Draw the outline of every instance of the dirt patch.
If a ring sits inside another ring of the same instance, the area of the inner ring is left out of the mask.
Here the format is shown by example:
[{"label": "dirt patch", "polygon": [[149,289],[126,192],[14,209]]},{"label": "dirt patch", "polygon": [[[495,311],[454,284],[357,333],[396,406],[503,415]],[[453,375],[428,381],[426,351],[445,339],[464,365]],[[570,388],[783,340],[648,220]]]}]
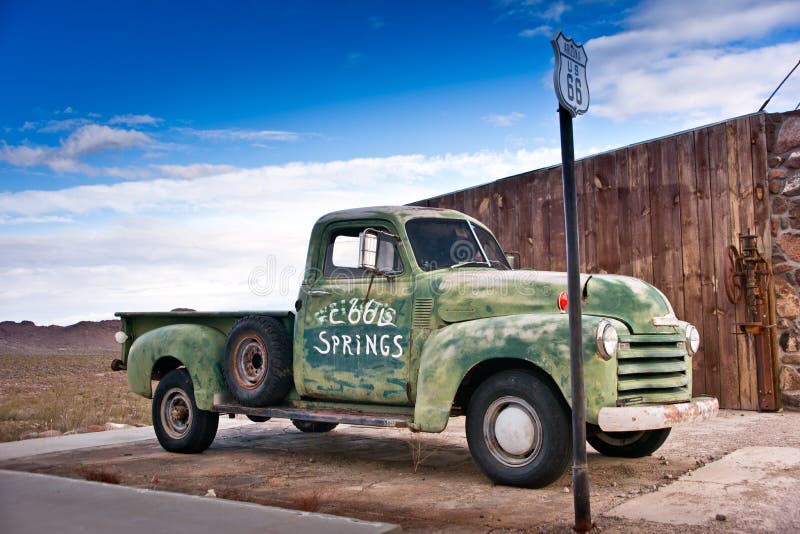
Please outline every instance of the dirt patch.
[{"label": "dirt patch", "polygon": [[[463,433],[463,419],[454,419],[443,434],[417,436],[403,430],[341,426],[329,434],[303,434],[283,420],[221,431],[211,449],[200,455],[169,454],[153,442],[40,456],[1,463],[0,467],[81,478],[76,469],[115,474],[123,485],[204,495],[212,488],[217,497],[401,524],[408,531],[486,532],[490,531],[571,532],[573,499],[569,472],[547,489],[527,490],[492,485],[472,462]],[[741,447],[758,445],[800,447],[800,413],[762,414],[726,411],[709,424],[678,427],[657,455],[636,460],[609,459],[590,450],[589,459],[593,517],[605,532],[724,532],[724,523],[672,529],[656,523],[629,522],[602,516],[603,512],[631,498],[669,484],[679,476]]]}]

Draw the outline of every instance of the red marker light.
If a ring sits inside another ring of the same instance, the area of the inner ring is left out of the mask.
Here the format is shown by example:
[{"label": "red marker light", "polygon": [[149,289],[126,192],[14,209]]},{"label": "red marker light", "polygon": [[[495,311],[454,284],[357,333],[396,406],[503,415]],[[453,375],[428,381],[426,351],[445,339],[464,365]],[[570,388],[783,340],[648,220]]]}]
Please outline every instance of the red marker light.
[{"label": "red marker light", "polygon": [[558,307],[561,312],[565,312],[567,310],[568,304],[568,296],[567,292],[562,292],[558,295],[557,304]]}]

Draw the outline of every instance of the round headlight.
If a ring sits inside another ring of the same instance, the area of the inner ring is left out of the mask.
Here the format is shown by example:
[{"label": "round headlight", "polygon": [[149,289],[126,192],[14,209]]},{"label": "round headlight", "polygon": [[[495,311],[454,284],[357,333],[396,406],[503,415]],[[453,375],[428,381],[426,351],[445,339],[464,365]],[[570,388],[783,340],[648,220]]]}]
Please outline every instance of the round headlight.
[{"label": "round headlight", "polygon": [[687,348],[690,354],[690,355],[694,355],[699,349],[700,343],[700,336],[699,332],[695,326],[689,324],[686,328],[685,335]]},{"label": "round headlight", "polygon": [[609,321],[604,319],[598,325],[596,333],[597,345],[601,356],[606,360],[610,359],[616,355],[619,343],[618,333],[614,327]]},{"label": "round headlight", "polygon": [[128,335],[124,332],[123,331],[119,331],[115,333],[114,337],[116,342],[120,344],[124,344],[127,340],[128,339]]}]

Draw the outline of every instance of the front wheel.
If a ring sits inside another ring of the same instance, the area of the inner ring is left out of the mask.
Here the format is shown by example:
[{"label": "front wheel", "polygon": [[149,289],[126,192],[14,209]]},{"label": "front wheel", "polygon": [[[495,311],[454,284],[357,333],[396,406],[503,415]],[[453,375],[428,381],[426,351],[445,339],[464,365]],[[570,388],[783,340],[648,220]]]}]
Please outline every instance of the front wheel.
[{"label": "front wheel", "polygon": [[199,453],[208,448],[213,441],[217,431],[219,415],[216,413],[200,410],[195,403],[192,381],[186,369],[181,368],[170,372],[159,382],[154,394],[152,406],[152,415],[155,433],[161,446],[167,451],[179,453]]},{"label": "front wheel", "polygon": [[588,443],[599,452],[604,455],[613,457],[638,458],[650,455],[661,447],[671,433],[671,428],[653,430],[622,432],[606,432],[600,431],[587,437]]},{"label": "front wheel", "polygon": [[568,411],[550,387],[532,373],[518,370],[500,372],[490,377],[479,386],[470,400],[467,412],[466,430],[468,445],[474,460],[486,475],[495,483],[516,486],[539,488],[554,482],[565,472],[571,456],[571,429]]}]

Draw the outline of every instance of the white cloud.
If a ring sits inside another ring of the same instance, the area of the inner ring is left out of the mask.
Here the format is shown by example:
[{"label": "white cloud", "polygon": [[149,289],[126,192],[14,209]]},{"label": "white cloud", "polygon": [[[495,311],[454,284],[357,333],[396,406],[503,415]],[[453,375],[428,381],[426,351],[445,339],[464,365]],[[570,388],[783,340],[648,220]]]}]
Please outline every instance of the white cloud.
[{"label": "white cloud", "polygon": [[[324,162],[297,162],[284,165],[252,168],[233,168],[229,166],[165,166],[155,167],[166,174],[165,169],[175,178],[125,182],[108,185],[88,185],[55,191],[34,190],[0,194],[0,214],[15,215],[84,214],[107,210],[121,214],[170,212],[175,213],[214,210],[225,213],[241,209],[252,209],[253,199],[269,199],[269,205],[285,203],[295,205],[316,197],[321,205],[326,205],[326,198],[340,194],[354,201],[365,194],[376,200],[403,185],[403,203],[428,193],[432,194],[509,175],[559,162],[560,153],[558,148],[542,148],[534,150],[448,154],[440,156],[402,155],[380,158],[359,158],[348,160]],[[384,201],[399,202],[395,193]]]},{"label": "white cloud", "polygon": [[75,221],[71,217],[53,216],[31,217],[12,217],[5,215],[0,215],[0,225],[12,225],[35,224],[52,224],[56,223],[60,224],[65,223],[71,223]]},{"label": "white cloud", "polygon": [[498,0],[495,5],[503,11],[502,17],[520,17],[529,19],[533,18],[553,21],[558,22],[563,14],[572,8],[561,0],[549,3],[543,3],[542,0]]},{"label": "white cloud", "polygon": [[25,121],[21,128],[20,126],[20,131],[25,131],[32,130],[36,128],[36,123],[31,121]]},{"label": "white cloud", "polygon": [[524,118],[526,115],[515,111],[507,114],[490,114],[481,118],[486,122],[497,127],[507,127],[512,125]]},{"label": "white cloud", "polygon": [[518,36],[526,38],[529,38],[542,35],[543,36],[548,36],[552,35],[553,31],[552,27],[548,25],[541,25],[534,28],[524,30],[519,32]]},{"label": "white cloud", "polygon": [[116,129],[95,124],[88,124],[80,127],[65,139],[61,140],[59,146],[32,146],[26,145],[10,146],[5,143],[0,148],[0,160],[21,167],[46,166],[57,172],[81,172],[91,175],[97,174],[97,170],[81,162],[79,158],[85,155],[105,150],[122,150],[130,148],[147,146],[155,144],[154,140],[144,133],[133,130]]},{"label": "white cloud", "polygon": [[117,129],[102,125],[90,124],[80,128],[72,134],[62,143],[61,152],[69,156],[76,156],[106,150],[120,150],[129,148],[146,146],[155,143],[151,137],[141,132],[134,130]]},{"label": "white cloud", "polygon": [[192,179],[229,173],[236,171],[237,167],[229,165],[207,164],[198,163],[200,164],[180,165],[150,165],[150,167],[161,173],[166,177],[185,179]]},{"label": "white cloud", "polygon": [[544,11],[540,15],[543,19],[556,21],[556,22],[560,21],[561,16],[567,11],[571,9],[570,7],[563,2],[558,1],[552,4]]},{"label": "white cloud", "polygon": [[108,120],[108,124],[123,124],[129,126],[141,126],[146,125],[153,126],[157,125],[164,120],[147,114],[140,115],[134,114],[124,114],[115,116]]},{"label": "white cloud", "polygon": [[0,161],[4,161],[15,166],[26,167],[38,165],[42,164],[47,158],[50,153],[51,149],[45,147],[21,145],[17,146],[10,146],[3,142],[3,146],[0,149]]},{"label": "white cloud", "polygon": [[[169,309],[180,306],[202,309],[263,309],[292,307],[303,266],[310,229],[315,219],[327,211],[368,205],[401,204],[554,163],[559,161],[560,151],[554,147],[529,151],[477,152],[435,156],[409,155],[324,162],[297,162],[284,165],[248,168],[212,165],[160,166],[152,169],[175,178],[76,187],[57,191],[26,191],[0,194],[0,220],[6,225],[0,239],[0,318],[17,320],[28,319],[43,323],[70,321],[76,317],[110,316],[113,311],[124,309]],[[273,290],[266,296],[258,296],[247,287],[251,271],[266,267],[272,272]]]},{"label": "white cloud", "polygon": [[705,120],[714,120],[755,111],[800,55],[800,41],[771,45],[753,45],[752,40],[767,37],[773,32],[790,27],[800,27],[796,2],[767,3],[751,0],[734,0],[728,2],[698,1],[646,2],[639,6],[625,22],[626,30],[616,34],[598,37],[587,42],[589,84],[593,97],[592,113],[622,119],[637,114],[686,114],[689,123],[696,123],[696,116],[702,115]]},{"label": "white cloud", "polygon": [[252,130],[232,128],[222,129],[205,129],[183,128],[177,128],[176,130],[182,133],[213,141],[296,141],[301,137],[299,133],[279,130]]},{"label": "white cloud", "polygon": [[65,131],[71,131],[85,125],[91,124],[93,122],[84,118],[70,118],[72,119],[54,120],[48,120],[43,127],[37,131],[41,133],[55,133]]}]

